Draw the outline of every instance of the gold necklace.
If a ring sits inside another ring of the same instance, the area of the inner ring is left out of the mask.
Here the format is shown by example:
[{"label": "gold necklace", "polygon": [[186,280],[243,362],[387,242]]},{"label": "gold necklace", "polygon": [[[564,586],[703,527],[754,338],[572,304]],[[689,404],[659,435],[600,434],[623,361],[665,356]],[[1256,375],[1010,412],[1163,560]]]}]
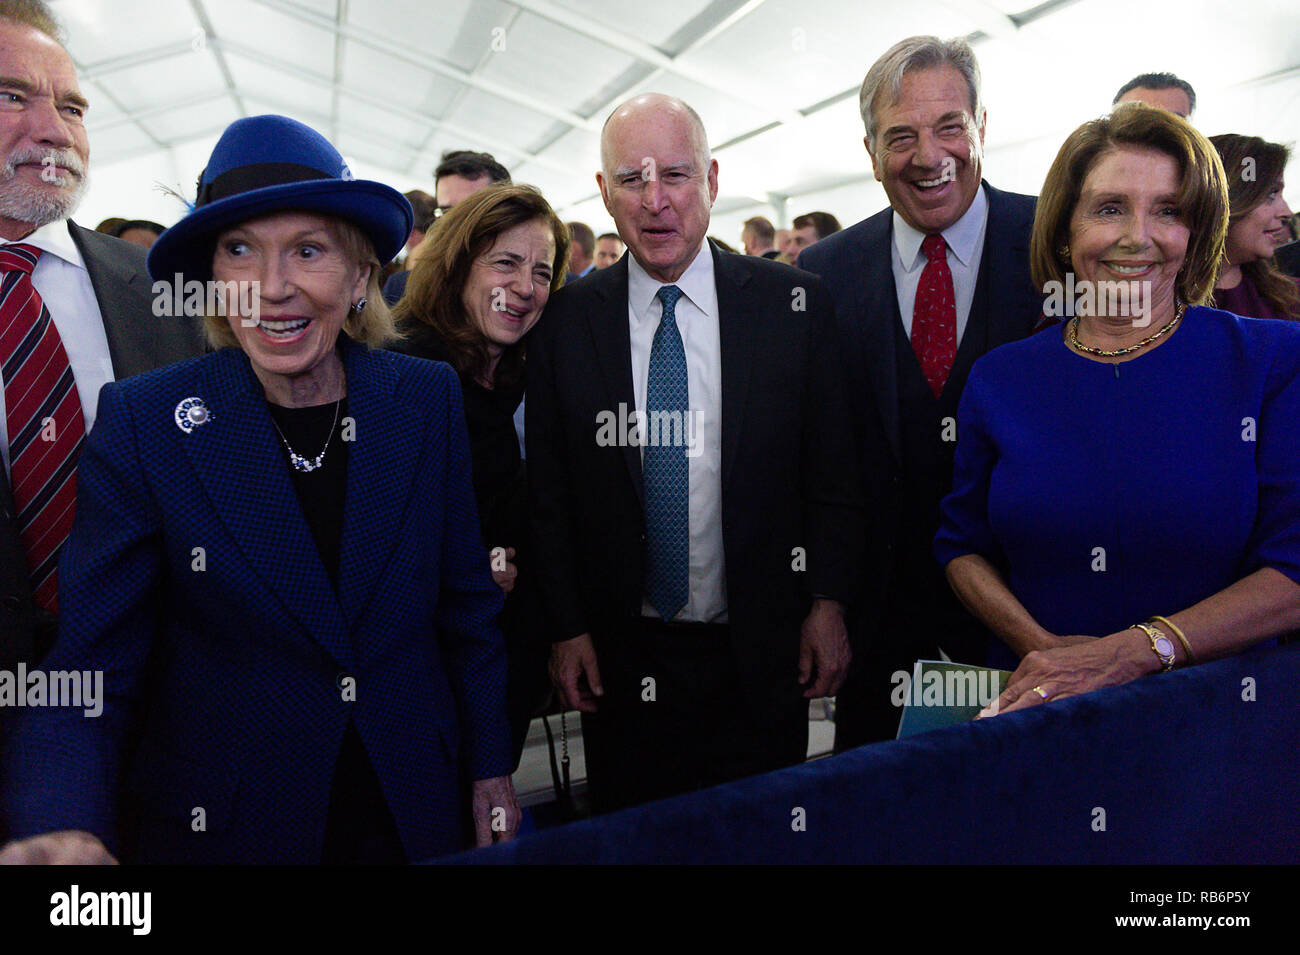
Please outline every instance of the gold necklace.
[{"label": "gold necklace", "polygon": [[1074,317],[1071,321],[1070,328],[1070,343],[1078,351],[1101,357],[1119,357],[1133,353],[1156,341],[1172,331],[1180,321],[1185,311],[1185,304],[1180,302],[1176,305],[1174,318],[1156,332],[1134,345],[1114,350],[1099,349],[1082,344],[1078,338],[1077,332],[1079,323],[1079,316]]}]

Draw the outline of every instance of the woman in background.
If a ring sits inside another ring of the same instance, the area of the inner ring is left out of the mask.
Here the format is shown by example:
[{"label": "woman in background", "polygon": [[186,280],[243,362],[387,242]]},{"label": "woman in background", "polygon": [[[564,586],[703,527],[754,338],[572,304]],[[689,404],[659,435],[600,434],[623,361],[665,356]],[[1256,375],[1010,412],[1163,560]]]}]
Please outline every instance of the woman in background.
[{"label": "woman in background", "polygon": [[470,442],[475,495],[494,580],[507,596],[501,620],[508,650],[508,709],[517,767],[532,716],[550,689],[545,667],[550,644],[537,629],[539,613],[527,561],[526,471],[513,418],[523,398],[525,338],[539,319],[551,293],[564,285],[569,232],[538,190],[530,186],[503,184],[488,187],[457,203],[431,226],[394,315],[406,337],[394,347],[412,356],[445,362],[454,368],[461,382]]},{"label": "woman in background", "polygon": [[1226,134],[1210,137],[1222,161],[1227,178],[1230,207],[1230,216],[1224,257],[1214,291],[1215,305],[1229,312],[1254,318],[1300,319],[1300,291],[1296,279],[1281,272],[1274,258],[1275,249],[1292,241],[1290,227],[1292,213],[1283,197],[1285,167],[1290,153],[1289,147],[1251,136]]}]

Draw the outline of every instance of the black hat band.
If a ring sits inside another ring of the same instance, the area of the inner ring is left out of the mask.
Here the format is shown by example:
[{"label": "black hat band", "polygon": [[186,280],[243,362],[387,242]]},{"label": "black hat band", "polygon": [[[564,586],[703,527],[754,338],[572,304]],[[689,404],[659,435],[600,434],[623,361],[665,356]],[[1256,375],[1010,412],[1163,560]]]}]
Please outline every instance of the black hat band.
[{"label": "black hat band", "polygon": [[267,162],[244,165],[224,172],[200,187],[195,203],[195,208],[253,190],[302,181],[339,178],[312,167],[294,163],[280,162]]}]

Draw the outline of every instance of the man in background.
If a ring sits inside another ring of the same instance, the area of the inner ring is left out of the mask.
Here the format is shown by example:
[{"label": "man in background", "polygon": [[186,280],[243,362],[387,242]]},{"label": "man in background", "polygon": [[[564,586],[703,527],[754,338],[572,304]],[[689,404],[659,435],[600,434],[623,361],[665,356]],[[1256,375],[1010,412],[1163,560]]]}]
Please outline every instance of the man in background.
[{"label": "man in background", "polygon": [[566,224],[570,233],[570,248],[568,272],[566,278],[566,284],[585,276],[595,269],[594,261],[596,240],[593,230],[585,223],[574,221]]},{"label": "man in background", "polygon": [[404,248],[402,268],[409,269],[413,263],[412,254],[423,240],[427,230],[435,218],[436,198],[419,189],[406,192],[404,196],[412,206],[413,214],[413,225]]},{"label": "man in background", "polygon": [[1190,83],[1169,72],[1155,72],[1140,74],[1124,84],[1115,95],[1112,105],[1117,105],[1123,102],[1140,102],[1168,110],[1185,119],[1190,119],[1196,104],[1196,94]]},{"label": "man in background", "polygon": [[624,250],[623,242],[617,233],[606,233],[599,236],[596,241],[595,268],[599,270],[612,266],[622,257]]},{"label": "man in background", "polygon": [[742,228],[742,243],[746,255],[759,256],[766,258],[775,258],[780,254],[775,245],[776,231],[770,220],[761,216],[756,216],[744,221]]},{"label": "man in background", "polygon": [[[431,218],[425,222],[425,229],[431,228],[434,221],[456,204],[474,193],[495,183],[512,181],[509,172],[491,154],[463,150],[445,151],[435,171],[435,207]],[[407,268],[392,275],[383,286],[383,298],[391,308],[404,294],[411,264],[408,259]],[[421,222],[417,213],[416,223]]]},{"label": "man in background", "polygon": [[796,259],[803,250],[815,243],[841,230],[840,222],[832,214],[822,211],[815,211],[795,217],[792,223],[793,227],[791,245],[792,254]]}]

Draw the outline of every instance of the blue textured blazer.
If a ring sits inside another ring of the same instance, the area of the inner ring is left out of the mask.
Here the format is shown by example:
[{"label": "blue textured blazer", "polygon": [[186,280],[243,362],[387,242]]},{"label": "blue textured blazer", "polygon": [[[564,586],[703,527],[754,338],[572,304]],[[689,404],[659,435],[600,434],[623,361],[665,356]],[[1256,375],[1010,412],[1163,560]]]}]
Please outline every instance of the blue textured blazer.
[{"label": "blue textured blazer", "polygon": [[[87,719],[81,707],[22,709],[8,748],[5,805],[14,838],[60,829],[87,829],[128,860],[159,862],[319,862],[334,769],[349,716],[353,717],[410,859],[415,860],[459,848],[461,781],[507,775],[512,767],[505,707],[505,646],[495,623],[502,601],[480,539],[459,383],[446,365],[364,348],[342,338],[350,414],[354,421],[337,592],[328,577],[299,504],[258,380],[243,352],[232,348],[104,387],[97,422],[81,453],[77,521],[60,563],[60,635],[45,668],[103,671],[104,714]],[[187,434],[173,420],[179,401],[201,397],[212,417]],[[130,832],[118,828],[119,803],[130,807]]]}]

